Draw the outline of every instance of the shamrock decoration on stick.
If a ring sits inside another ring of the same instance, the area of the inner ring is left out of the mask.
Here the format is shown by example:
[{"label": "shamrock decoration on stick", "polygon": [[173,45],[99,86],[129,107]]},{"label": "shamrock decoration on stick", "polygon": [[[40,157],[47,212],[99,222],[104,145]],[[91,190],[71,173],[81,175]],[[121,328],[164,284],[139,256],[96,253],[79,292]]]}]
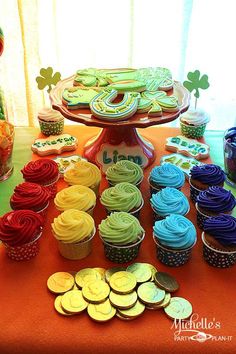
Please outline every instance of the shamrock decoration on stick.
[{"label": "shamrock decoration on stick", "polygon": [[60,82],[61,76],[62,75],[58,72],[56,72],[53,76],[53,68],[51,67],[47,67],[49,68],[41,68],[40,70],[40,74],[41,76],[36,77],[36,82],[38,83],[38,87],[41,91],[42,90],[47,86],[48,86],[48,91],[47,89],[48,94],[51,90],[52,88],[52,85],[56,85],[59,80]]},{"label": "shamrock decoration on stick", "polygon": [[195,110],[197,106],[197,100],[200,96],[199,89],[203,89],[204,90],[208,88],[209,87],[208,76],[205,74],[200,77],[200,71],[198,70],[193,71],[195,72],[189,72],[187,75],[187,79],[188,77],[189,81],[185,81],[183,82],[183,86],[189,90],[191,93],[194,89],[195,91],[194,95],[195,97]]}]

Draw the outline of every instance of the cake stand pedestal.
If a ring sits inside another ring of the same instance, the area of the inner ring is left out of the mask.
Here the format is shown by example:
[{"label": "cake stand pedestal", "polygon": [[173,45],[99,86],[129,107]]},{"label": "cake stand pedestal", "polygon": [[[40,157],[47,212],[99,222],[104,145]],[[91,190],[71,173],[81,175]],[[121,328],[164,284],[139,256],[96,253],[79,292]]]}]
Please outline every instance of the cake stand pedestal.
[{"label": "cake stand pedestal", "polygon": [[146,113],[137,113],[127,120],[119,122],[102,121],[92,115],[89,109],[68,110],[66,106],[62,102],[62,93],[65,88],[73,86],[74,76],[59,82],[52,90],[50,94],[53,109],[59,110],[64,117],[75,122],[84,124],[88,126],[95,126],[103,128],[101,132],[96,136],[88,140],[84,147],[83,156],[100,167],[103,172],[111,165],[122,159],[127,159],[136,162],[144,168],[152,164],[155,158],[155,152],[152,143],[140,135],[136,128],[145,128],[149,126],[162,124],[170,122],[176,119],[180,114],[188,109],[190,100],[190,96],[189,91],[182,86],[179,82],[175,82],[172,90],[168,91],[168,95],[173,94],[178,97],[179,108],[179,112],[165,112],[161,117],[148,117]]}]

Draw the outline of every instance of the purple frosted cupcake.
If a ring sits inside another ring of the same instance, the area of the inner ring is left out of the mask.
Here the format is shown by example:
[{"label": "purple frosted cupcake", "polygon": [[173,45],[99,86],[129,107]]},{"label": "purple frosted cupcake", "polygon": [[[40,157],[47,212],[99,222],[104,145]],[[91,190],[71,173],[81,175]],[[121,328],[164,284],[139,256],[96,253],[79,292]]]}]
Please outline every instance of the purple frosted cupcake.
[{"label": "purple frosted cupcake", "polygon": [[232,216],[223,214],[218,216],[209,218],[205,220],[204,225],[204,232],[202,233],[203,249],[203,256],[206,261],[211,265],[217,267],[224,268],[232,266],[236,263],[236,219]]},{"label": "purple frosted cupcake", "polygon": [[197,198],[196,208],[197,210],[197,223],[200,228],[203,229],[203,224],[205,220],[211,216],[216,216],[220,214],[231,214],[233,209],[236,204],[236,198],[232,195],[231,191],[226,190],[221,187],[213,186],[204,191],[200,192]]},{"label": "purple frosted cupcake", "polygon": [[191,169],[190,173],[190,177],[189,181],[190,185],[190,197],[194,203],[195,201],[196,203],[196,199],[199,193],[204,190],[211,186],[218,186],[223,187],[225,179],[225,174],[221,167],[213,164],[204,164],[206,165],[195,166]]}]

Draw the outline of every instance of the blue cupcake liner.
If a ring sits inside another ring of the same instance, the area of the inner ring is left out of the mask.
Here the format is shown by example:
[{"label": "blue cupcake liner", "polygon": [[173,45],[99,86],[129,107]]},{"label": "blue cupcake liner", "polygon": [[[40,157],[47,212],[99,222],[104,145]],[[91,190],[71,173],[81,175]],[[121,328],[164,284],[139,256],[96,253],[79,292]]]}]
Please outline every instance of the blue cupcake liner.
[{"label": "blue cupcake liner", "polygon": [[214,267],[223,268],[227,268],[232,266],[236,264],[236,251],[229,252],[216,249],[207,244],[206,239],[205,241],[205,236],[204,232],[202,232],[203,250],[203,257],[206,262],[210,265]]}]

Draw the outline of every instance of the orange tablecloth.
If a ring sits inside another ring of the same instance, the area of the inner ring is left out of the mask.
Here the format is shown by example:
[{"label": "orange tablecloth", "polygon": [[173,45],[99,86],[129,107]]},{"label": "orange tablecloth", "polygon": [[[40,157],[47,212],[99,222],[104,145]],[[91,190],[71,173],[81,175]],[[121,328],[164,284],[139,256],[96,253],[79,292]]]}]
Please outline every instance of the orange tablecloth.
[{"label": "orange tablecloth", "polygon": [[[104,324],[95,323],[85,313],[69,318],[60,316],[54,311],[53,304],[55,296],[48,292],[46,285],[46,281],[51,274],[58,271],[65,271],[78,270],[85,267],[111,267],[115,265],[105,259],[102,245],[97,234],[94,239],[93,250],[90,256],[83,260],[77,261],[70,261],[61,257],[58,252],[56,242],[51,233],[50,225],[57,212],[52,204],[49,210],[46,223],[41,242],[41,249],[39,255],[31,261],[18,263],[8,259],[5,253],[4,246],[0,247],[0,282],[1,286],[0,305],[0,353],[20,353],[29,354],[40,353],[44,354],[55,353],[98,353],[164,353],[168,352],[175,353],[235,353],[236,336],[235,319],[235,286],[236,275],[235,268],[225,269],[217,269],[210,266],[204,261],[202,255],[201,233],[198,229],[198,241],[193,250],[192,259],[184,266],[177,268],[170,268],[160,263],[156,258],[155,248],[152,238],[152,213],[149,204],[149,192],[147,177],[152,167],[145,170],[145,177],[141,188],[145,201],[145,205],[141,213],[140,221],[146,231],[146,236],[141,248],[137,261],[152,263],[158,270],[170,272],[180,282],[180,288],[175,295],[184,297],[192,303],[194,312],[199,318],[199,331],[207,334],[209,339],[204,342],[192,341],[187,338],[195,333],[182,332],[177,339],[173,337],[176,329],[172,328],[173,322],[167,318],[163,311],[146,311],[141,317],[133,321],[122,321],[116,318]],[[161,127],[142,130],[140,132],[154,143],[157,153],[156,164],[158,164],[161,156],[167,153],[164,149],[165,138],[177,134],[179,130]],[[82,126],[67,127],[65,131],[78,137],[79,145],[77,153],[81,154],[83,143],[99,130]],[[105,211],[98,201],[95,211],[96,226],[105,216]],[[196,211],[191,201],[191,208],[189,218],[196,225]],[[185,194],[189,197],[189,186],[186,181],[184,189]],[[66,186],[64,182],[59,182],[58,187],[60,189]],[[101,186],[101,192],[106,186],[104,179]]]}]

